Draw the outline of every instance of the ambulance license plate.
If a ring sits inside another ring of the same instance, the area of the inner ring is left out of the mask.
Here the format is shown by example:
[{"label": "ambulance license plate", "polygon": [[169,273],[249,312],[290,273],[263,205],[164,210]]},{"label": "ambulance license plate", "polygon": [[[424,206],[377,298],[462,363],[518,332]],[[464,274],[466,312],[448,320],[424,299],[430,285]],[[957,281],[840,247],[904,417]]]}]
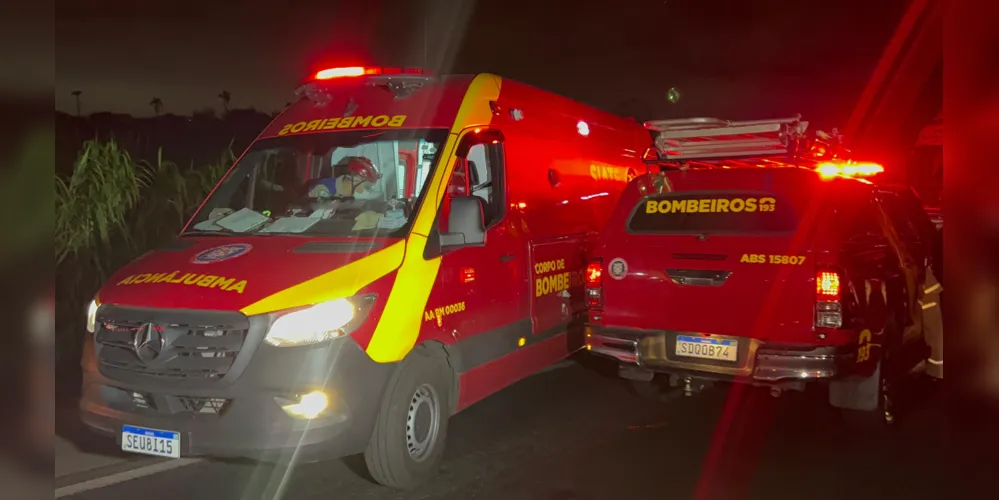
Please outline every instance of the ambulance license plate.
[{"label": "ambulance license plate", "polygon": [[122,429],[121,450],[126,452],[171,458],[180,458],[180,432],[160,430],[124,425]]},{"label": "ambulance license plate", "polygon": [[677,336],[676,340],[675,353],[678,356],[690,357],[733,362],[737,361],[738,351],[738,341],[730,339],[719,339],[707,337],[691,336]]}]

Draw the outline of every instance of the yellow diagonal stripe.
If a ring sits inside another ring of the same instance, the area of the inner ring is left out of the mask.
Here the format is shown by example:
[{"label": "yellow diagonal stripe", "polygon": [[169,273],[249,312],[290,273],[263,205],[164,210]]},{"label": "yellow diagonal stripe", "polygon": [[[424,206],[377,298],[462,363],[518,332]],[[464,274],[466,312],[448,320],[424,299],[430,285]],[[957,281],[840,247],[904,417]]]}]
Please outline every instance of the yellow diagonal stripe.
[{"label": "yellow diagonal stripe", "polygon": [[367,348],[367,354],[376,362],[390,362],[402,360],[418,341],[424,311],[438,274],[441,262],[441,257],[426,260],[423,256],[430,230],[444,195],[445,180],[449,179],[455,163],[454,153],[460,133],[469,128],[490,125],[493,116],[489,102],[499,100],[502,79],[494,75],[482,74],[475,77],[469,87],[460,107],[453,127],[440,159],[440,167],[436,171],[427,188],[427,196],[417,216],[407,243],[404,260],[397,274],[396,280],[373,336]]}]

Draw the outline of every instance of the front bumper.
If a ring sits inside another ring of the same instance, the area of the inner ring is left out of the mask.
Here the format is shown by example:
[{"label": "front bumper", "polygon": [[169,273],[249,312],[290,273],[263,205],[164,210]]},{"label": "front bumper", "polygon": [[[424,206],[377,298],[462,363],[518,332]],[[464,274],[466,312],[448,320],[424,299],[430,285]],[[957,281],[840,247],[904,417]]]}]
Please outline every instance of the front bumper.
[{"label": "front bumper", "polygon": [[[246,344],[229,373],[223,379],[193,381],[151,377],[147,375],[127,376],[100,363],[95,353],[94,335],[87,338],[83,360],[83,389],[79,408],[82,421],[95,432],[115,437],[120,445],[122,425],[180,432],[182,456],[242,457],[280,462],[292,456],[306,461],[347,456],[364,450],[372,433],[384,391],[395,365],[375,363],[350,336],[315,346],[274,348],[262,342],[263,332],[251,327]],[[326,412],[311,420],[290,416],[282,407],[298,395],[321,389],[330,400]]]},{"label": "front bumper", "polygon": [[615,359],[623,365],[637,367],[656,372],[699,374],[718,379],[739,379],[767,385],[775,385],[787,382],[832,379],[850,374],[856,364],[856,350],[846,347],[830,346],[814,347],[778,345],[768,344],[757,339],[739,338],[738,358],[736,362],[701,360],[679,357],[674,354],[675,337],[685,332],[659,331],[642,331],[586,327],[586,347],[590,352]]}]

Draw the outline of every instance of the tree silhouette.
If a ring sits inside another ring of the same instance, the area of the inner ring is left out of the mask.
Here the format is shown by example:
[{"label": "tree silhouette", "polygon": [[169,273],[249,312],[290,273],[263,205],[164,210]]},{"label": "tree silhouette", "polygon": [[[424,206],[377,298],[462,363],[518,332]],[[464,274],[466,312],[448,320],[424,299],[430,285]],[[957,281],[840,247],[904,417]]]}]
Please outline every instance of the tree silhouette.
[{"label": "tree silhouette", "polygon": [[153,107],[155,115],[159,116],[162,110],[163,104],[161,98],[155,97],[150,101],[149,105]]},{"label": "tree silhouette", "polygon": [[228,90],[224,90],[219,93],[218,98],[222,101],[223,109],[224,113],[228,113],[229,109],[229,106],[231,98],[231,94]]},{"label": "tree silhouette", "polygon": [[79,90],[74,90],[71,94],[73,95],[75,99],[76,109],[76,115],[79,116],[81,115],[81,101],[80,96],[83,92]]}]

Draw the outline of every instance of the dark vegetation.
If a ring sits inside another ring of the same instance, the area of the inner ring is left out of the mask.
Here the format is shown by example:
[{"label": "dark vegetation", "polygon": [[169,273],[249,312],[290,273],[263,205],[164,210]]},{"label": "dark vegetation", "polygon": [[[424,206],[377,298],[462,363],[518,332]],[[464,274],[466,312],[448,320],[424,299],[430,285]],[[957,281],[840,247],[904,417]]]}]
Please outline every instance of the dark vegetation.
[{"label": "dark vegetation", "polygon": [[103,113],[80,117],[57,113],[56,126],[55,224],[57,359],[67,377],[75,372],[82,338],[85,333],[85,309],[101,284],[117,269],[138,256],[165,243],[174,236],[239,153],[246,147],[273,117],[253,110],[227,110],[221,118],[210,108],[190,116],[167,115],[145,118]]}]

